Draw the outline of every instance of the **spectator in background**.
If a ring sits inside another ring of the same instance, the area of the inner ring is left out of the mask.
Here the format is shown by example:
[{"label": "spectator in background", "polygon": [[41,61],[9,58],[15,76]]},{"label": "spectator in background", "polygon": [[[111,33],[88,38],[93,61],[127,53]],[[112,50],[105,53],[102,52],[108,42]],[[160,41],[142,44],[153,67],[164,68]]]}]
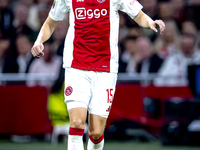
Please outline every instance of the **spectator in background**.
[{"label": "spectator in background", "polygon": [[171,4],[168,0],[167,2],[160,2],[159,7],[159,13],[158,13],[160,18],[163,20],[167,21],[172,19],[172,9]]},{"label": "spectator in background", "polygon": [[18,72],[21,73],[28,73],[29,71],[30,64],[31,64],[34,59],[35,58],[31,55],[30,50],[32,45],[30,41],[29,40],[28,36],[24,35],[19,35],[16,39],[16,46],[18,54],[17,58]]},{"label": "spectator in background", "polygon": [[143,6],[143,11],[149,16],[154,19],[154,20],[159,19],[157,9],[157,1],[159,0],[140,0],[140,2]]},{"label": "spectator in background", "polygon": [[[51,5],[52,7],[53,1],[54,0],[37,0],[37,4],[33,2],[35,1],[33,0],[20,0],[16,3],[20,3],[24,5],[28,8],[28,13],[27,24],[33,31],[38,32],[39,32],[39,28],[40,30],[42,23],[43,25],[43,21],[41,24],[40,17],[41,14],[39,13],[42,11],[41,6],[41,5],[45,5],[45,9],[43,6],[44,12],[46,8],[48,9],[49,12]],[[44,20],[43,18],[42,20]]]},{"label": "spectator in background", "polygon": [[196,36],[197,41],[196,42],[197,45],[196,45],[199,49],[200,45],[200,34],[199,36],[198,31],[196,25],[191,21],[186,21],[182,23],[182,32],[181,30],[182,34],[190,34]]},{"label": "spectator in background", "polygon": [[166,29],[163,34],[159,36],[156,40],[154,46],[155,44],[155,49],[158,54],[161,58],[165,58],[176,53],[179,48],[179,31],[177,27],[175,22],[171,20],[172,21],[167,21],[165,22],[166,28]]},{"label": "spectator in background", "polygon": [[128,32],[127,36],[129,37],[133,37],[137,38],[142,36],[143,34],[142,29],[139,27],[130,27],[128,28]]},{"label": "spectator in background", "polygon": [[[15,31],[17,35],[24,34],[30,36],[28,37],[32,37],[34,34],[33,30],[27,25],[28,12],[29,12],[28,8],[25,6],[27,5],[21,4],[20,3],[16,5],[15,10],[15,16],[14,23]],[[35,39],[34,37],[33,41]]]},{"label": "spectator in background", "polygon": [[125,47],[124,51],[121,51],[121,49],[119,49],[120,53],[119,51],[120,58],[119,56],[119,67],[118,71],[121,72],[126,72],[127,70],[127,65],[130,59],[131,59],[131,55],[135,55],[132,53],[134,53],[135,47],[135,43],[136,37],[129,37],[128,35],[124,41],[124,47]]},{"label": "spectator in background", "polygon": [[123,40],[119,41],[120,46],[120,50],[122,54],[125,50],[125,46],[126,40],[130,37],[132,37],[136,39],[141,36],[143,35],[142,29],[139,27],[128,27],[127,29],[127,33],[125,37],[123,37]]},{"label": "spectator in background", "polygon": [[34,0],[12,0],[13,2],[12,6],[15,10],[15,6],[18,4],[22,4],[26,6],[28,8],[32,7],[34,4]]},{"label": "spectator in background", "polygon": [[138,38],[136,42],[136,46],[138,53],[139,54],[141,59],[136,65],[136,72],[143,74],[153,73],[157,73],[163,62],[163,59],[159,57],[156,53],[153,53],[153,47],[151,42],[148,38],[144,37],[140,37],[142,38]]},{"label": "spectator in background", "polygon": [[16,58],[12,55],[10,49],[11,49],[10,44],[11,42],[7,39],[1,39],[0,42],[0,73],[17,73],[18,71],[18,67],[16,62]]},{"label": "spectator in background", "polygon": [[196,36],[197,32],[197,28],[193,22],[189,21],[186,21],[182,23],[182,34],[190,34]]},{"label": "spectator in background", "polygon": [[188,5],[200,5],[200,1],[198,0],[186,0]]},{"label": "spectator in background", "polygon": [[159,78],[155,79],[155,85],[160,86],[184,86],[188,85],[188,81],[186,77],[187,73],[187,66],[191,64],[200,64],[200,52],[196,49],[195,44],[195,36],[193,35],[184,35],[180,37],[181,43],[181,51],[178,52],[178,53],[171,56],[167,58],[159,72],[158,77]]},{"label": "spectator in background", "polygon": [[184,7],[185,9],[184,5],[185,7],[184,2],[186,1],[182,0],[171,0],[172,13],[172,17],[175,21],[177,24],[179,29],[181,28],[181,24],[183,23],[185,19],[185,16]]},{"label": "spectator in background", "polygon": [[50,8],[52,5],[54,0],[37,0],[38,2],[38,4],[47,4]]},{"label": "spectator in background", "polygon": [[8,41],[10,40],[0,40],[0,73],[4,72],[3,71],[4,65],[5,54],[9,47],[10,42]]},{"label": "spectator in background", "polygon": [[14,34],[12,33],[14,33],[13,20],[14,19],[12,11],[9,9],[8,4],[8,0],[0,0],[0,39],[3,38],[14,38]]},{"label": "spectator in background", "polygon": [[38,13],[39,25],[40,29],[42,25],[45,21],[48,15],[50,8],[50,6],[46,3],[42,3],[42,2],[38,4]]},{"label": "spectator in background", "polygon": [[127,37],[125,41],[125,51],[123,52],[121,56],[122,62],[126,63],[127,65],[126,69],[125,70],[126,72],[131,73],[135,72],[135,66],[137,57],[138,58],[136,54],[136,44],[135,46],[136,41],[136,37]]},{"label": "spectator in background", "polygon": [[128,33],[128,29],[126,24],[126,20],[125,15],[127,15],[121,12],[119,14],[120,21],[119,19],[119,42],[122,42],[126,37]]},{"label": "spectator in background", "polygon": [[38,8],[36,4],[35,5],[34,0],[19,0],[19,3],[21,3],[25,5],[28,9],[27,25],[34,31],[38,31],[40,27],[39,25],[38,12]]},{"label": "spectator in background", "polygon": [[[52,45],[53,44],[47,43],[45,43],[44,46],[44,52],[45,54],[43,58],[34,60],[30,67],[29,73],[43,73],[47,74],[53,78],[57,79],[60,72],[60,71],[62,64],[62,57],[56,55],[56,51]],[[49,81],[48,80],[48,84],[46,81],[29,81],[26,83],[30,86],[34,86],[36,85],[52,87],[54,84],[54,80],[53,82]]]},{"label": "spectator in background", "polygon": [[[62,63],[62,57],[56,55],[56,51],[52,45],[53,44],[47,43],[45,43],[44,46],[44,52],[45,54],[43,58],[34,60],[30,67],[29,73],[43,73],[47,74],[53,78],[57,79],[60,72],[61,67]],[[31,79],[31,77],[29,82],[28,80],[27,84],[30,86],[36,86],[36,85],[52,87],[54,84],[54,80],[53,82],[49,81],[48,80],[48,84],[46,81],[31,81]]]},{"label": "spectator in background", "polygon": [[126,72],[127,62],[122,61],[122,51],[120,47],[119,48],[119,60],[118,64],[119,62],[118,72],[121,73],[125,73]]},{"label": "spectator in background", "polygon": [[136,38],[134,37],[126,37],[125,42],[124,40],[125,46],[125,51],[122,53],[121,58],[123,62],[127,63],[129,61],[131,54],[131,49],[135,47],[135,42]]},{"label": "spectator in background", "polygon": [[53,34],[53,40],[54,40],[53,44],[56,48],[57,49],[57,53],[59,56],[63,56],[63,51],[64,47],[65,39],[68,29],[69,25],[68,23],[68,19],[64,20],[58,23],[58,24]]},{"label": "spectator in background", "polygon": [[[158,7],[157,1],[159,0],[140,0],[140,1],[143,6],[143,11],[149,16],[154,19],[154,20],[159,19],[158,13],[158,9],[157,5]],[[157,34],[154,33],[156,32],[153,32],[150,30],[144,28],[143,30],[142,28],[144,35],[145,36],[146,36],[150,38],[152,42],[153,41],[156,39],[157,35]]]}]

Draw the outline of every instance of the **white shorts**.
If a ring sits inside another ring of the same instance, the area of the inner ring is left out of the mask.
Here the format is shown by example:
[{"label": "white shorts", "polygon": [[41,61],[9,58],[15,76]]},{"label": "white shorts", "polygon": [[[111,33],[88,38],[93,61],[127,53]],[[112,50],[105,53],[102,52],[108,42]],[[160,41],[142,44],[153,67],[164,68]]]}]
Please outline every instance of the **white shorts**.
[{"label": "white shorts", "polygon": [[117,74],[115,73],[98,72],[81,70],[76,69],[72,68],[65,68],[65,102],[67,105],[68,110],[74,108],[83,108],[81,107],[88,109],[89,113],[92,114],[100,116],[106,118],[108,117],[111,107],[115,91],[115,89],[117,78]]}]

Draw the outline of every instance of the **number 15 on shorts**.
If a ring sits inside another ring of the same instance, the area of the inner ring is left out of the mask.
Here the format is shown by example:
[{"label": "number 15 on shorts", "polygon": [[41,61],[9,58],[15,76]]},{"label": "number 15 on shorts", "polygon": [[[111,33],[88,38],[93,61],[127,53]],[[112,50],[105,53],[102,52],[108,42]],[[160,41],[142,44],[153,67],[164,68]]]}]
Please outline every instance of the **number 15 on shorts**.
[{"label": "number 15 on shorts", "polygon": [[113,99],[114,91],[111,87],[111,89],[106,89],[107,95],[107,103],[112,103]]}]

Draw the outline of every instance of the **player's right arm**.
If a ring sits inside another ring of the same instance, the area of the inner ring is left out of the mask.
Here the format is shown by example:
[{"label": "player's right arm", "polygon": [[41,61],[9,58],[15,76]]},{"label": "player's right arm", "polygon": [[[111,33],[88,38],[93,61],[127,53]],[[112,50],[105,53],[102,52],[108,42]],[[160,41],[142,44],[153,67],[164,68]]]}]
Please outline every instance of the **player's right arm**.
[{"label": "player's right arm", "polygon": [[44,56],[43,48],[44,49],[43,43],[48,40],[54,31],[59,21],[56,21],[52,19],[49,16],[44,23],[42,27],[34,44],[31,50],[32,55],[37,58],[40,58]]}]

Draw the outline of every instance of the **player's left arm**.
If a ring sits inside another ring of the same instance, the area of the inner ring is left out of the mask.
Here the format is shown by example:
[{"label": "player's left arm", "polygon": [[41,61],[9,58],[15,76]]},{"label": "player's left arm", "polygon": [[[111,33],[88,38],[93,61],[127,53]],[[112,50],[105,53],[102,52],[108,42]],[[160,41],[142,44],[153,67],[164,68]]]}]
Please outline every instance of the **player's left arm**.
[{"label": "player's left arm", "polygon": [[156,32],[158,32],[158,28],[160,28],[160,34],[162,34],[164,32],[165,28],[165,23],[161,20],[155,20],[155,21],[153,20],[141,10],[134,19],[135,22],[140,26],[145,28],[149,28]]}]

